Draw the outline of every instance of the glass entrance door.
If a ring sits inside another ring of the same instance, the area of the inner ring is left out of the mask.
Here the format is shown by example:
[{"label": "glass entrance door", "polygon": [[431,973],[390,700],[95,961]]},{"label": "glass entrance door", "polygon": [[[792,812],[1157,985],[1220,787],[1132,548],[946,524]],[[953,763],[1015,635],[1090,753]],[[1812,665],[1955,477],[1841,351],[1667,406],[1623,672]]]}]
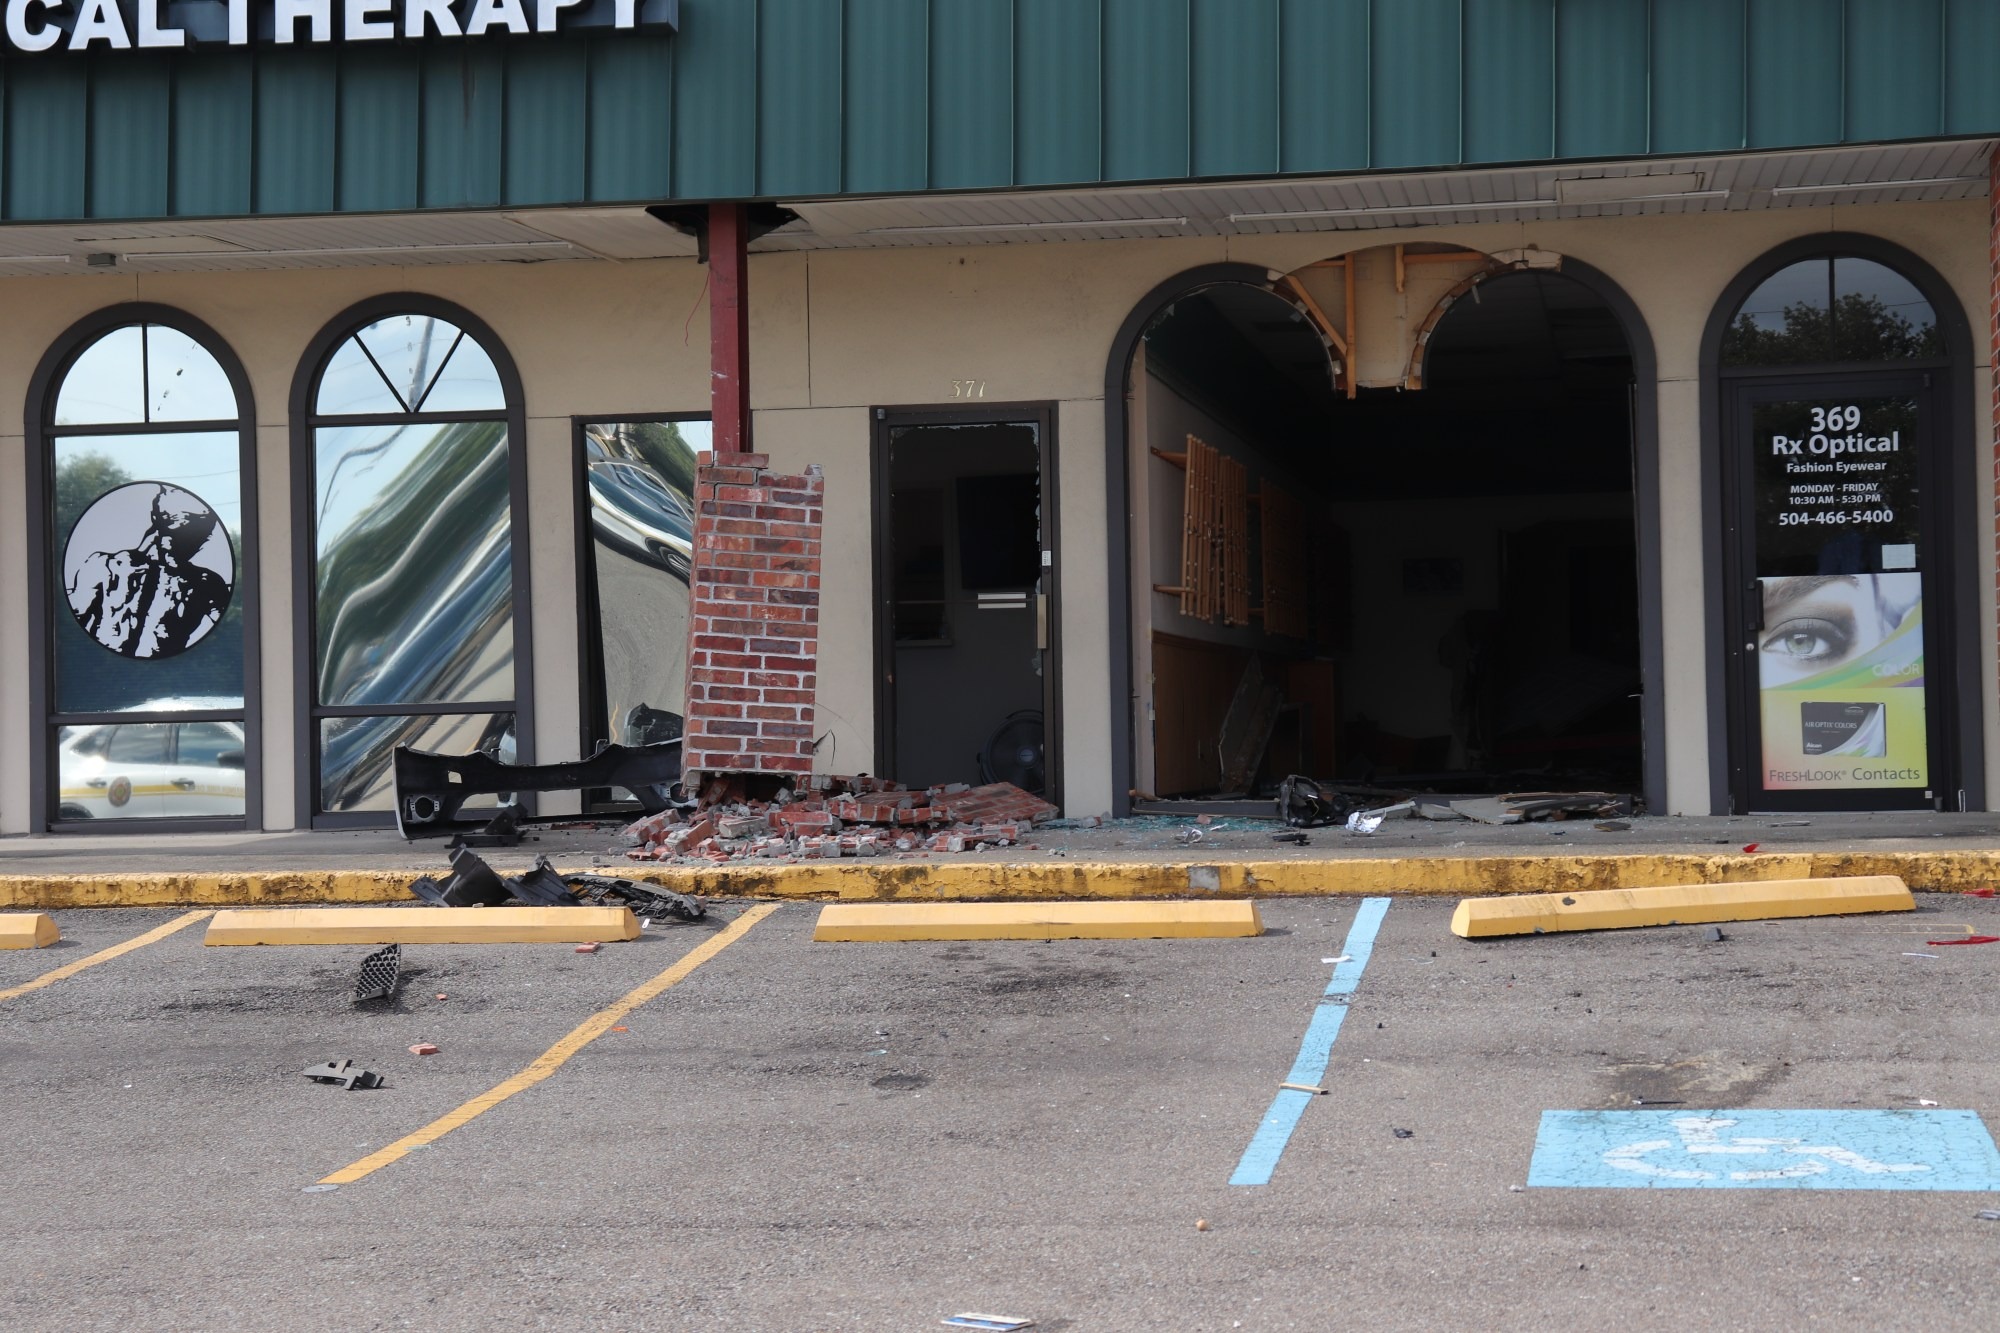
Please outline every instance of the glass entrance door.
[{"label": "glass entrance door", "polygon": [[1941,537],[1945,517],[1926,479],[1932,471],[1932,377],[1916,373],[1813,376],[1735,384],[1729,395],[1732,596],[1727,611],[1733,661],[1731,775],[1737,810],[1894,809],[1930,807],[1953,784],[1939,716],[1942,694],[1927,683],[1926,660],[1940,661],[1949,547]]}]

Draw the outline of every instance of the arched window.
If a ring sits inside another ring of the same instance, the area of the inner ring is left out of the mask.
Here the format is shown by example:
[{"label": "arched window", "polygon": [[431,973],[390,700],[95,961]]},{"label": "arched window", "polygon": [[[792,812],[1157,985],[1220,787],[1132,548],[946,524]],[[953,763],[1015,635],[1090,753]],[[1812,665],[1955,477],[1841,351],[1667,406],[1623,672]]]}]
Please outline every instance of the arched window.
[{"label": "arched window", "polygon": [[239,365],[212,331],[174,310],[133,304],[100,312],[74,327],[43,360],[30,394],[31,457],[39,503],[32,578],[42,636],[32,688],[47,730],[32,776],[41,817],[58,826],[137,818],[259,823],[254,693],[256,645],[251,397]]},{"label": "arched window", "polygon": [[306,820],[322,823],[381,822],[393,809],[392,751],[399,745],[458,754],[480,748],[508,760],[525,758],[527,607],[520,399],[517,376],[495,337],[467,313],[419,297],[381,299],[347,313],[316,340],[295,394],[302,517],[310,638],[301,651],[310,701],[300,753],[311,758]]},{"label": "arched window", "polygon": [[1854,256],[1820,256],[1790,264],[1759,284],[1737,309],[1723,336],[1720,364],[1726,368],[1820,365],[1927,360],[1945,355],[1934,309],[1913,283],[1881,262]]}]

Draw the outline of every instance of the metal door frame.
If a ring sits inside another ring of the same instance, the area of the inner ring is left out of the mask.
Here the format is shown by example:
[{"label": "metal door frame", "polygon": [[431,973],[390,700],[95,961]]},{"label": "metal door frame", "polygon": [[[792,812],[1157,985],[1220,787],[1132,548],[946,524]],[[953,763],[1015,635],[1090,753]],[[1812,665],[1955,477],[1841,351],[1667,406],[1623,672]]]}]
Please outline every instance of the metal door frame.
[{"label": "metal door frame", "polygon": [[875,773],[894,780],[896,725],[894,677],[895,655],[890,541],[892,432],[900,428],[947,425],[1031,425],[1036,428],[1039,452],[1042,568],[1041,581],[1047,621],[1047,647],[1043,654],[1042,703],[1047,787],[1042,796],[1060,808],[1064,784],[1061,713],[1061,568],[1056,403],[1030,401],[959,406],[955,405],[871,408],[870,485]]}]

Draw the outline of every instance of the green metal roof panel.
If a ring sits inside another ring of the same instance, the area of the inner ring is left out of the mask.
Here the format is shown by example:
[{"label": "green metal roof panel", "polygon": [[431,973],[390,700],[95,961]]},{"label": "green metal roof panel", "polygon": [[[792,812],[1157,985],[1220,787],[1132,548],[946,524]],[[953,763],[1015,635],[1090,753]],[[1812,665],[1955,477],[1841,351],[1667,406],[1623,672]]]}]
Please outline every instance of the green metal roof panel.
[{"label": "green metal roof panel", "polygon": [[818,0],[757,0],[758,69],[755,130],[757,165],[755,193],[770,195],[831,194],[841,192],[841,132],[842,60],[841,7]]},{"label": "green metal roof panel", "polygon": [[1370,125],[1369,0],[1284,0],[1280,13],[1280,169],[1285,172],[1333,172],[1361,169],[1369,163]]},{"label": "green metal roof panel", "polygon": [[1947,0],[1944,19],[1943,132],[1950,135],[1984,134],[2000,124],[2000,78],[1995,78],[1995,61],[2000,58],[2000,4],[1979,4],[1958,0]]},{"label": "green metal roof panel", "polygon": [[843,189],[856,192],[879,193],[923,190],[928,183],[929,18],[927,0],[847,0],[843,37],[845,66],[851,72],[866,75],[843,86]]},{"label": "green metal roof panel", "polygon": [[1278,172],[1279,0],[1192,0],[1192,166],[1196,176],[1267,175]]},{"label": "green metal roof panel", "polygon": [[1102,179],[1101,16],[1095,5],[1074,0],[1015,0],[1016,47],[1015,168],[1017,181],[1041,184],[1065,184]]},{"label": "green metal roof panel", "polygon": [[670,38],[649,35],[611,40],[595,37],[591,43],[588,116],[589,136],[588,195],[593,200],[616,201],[665,197],[671,193],[671,143],[674,46]]},{"label": "green metal roof panel", "polygon": [[1749,0],[1747,35],[1748,142],[1761,147],[1783,147],[1840,142],[1843,117],[1842,70],[1844,6],[1836,0]]},{"label": "green metal roof panel", "polygon": [[995,179],[1012,179],[1014,146],[1012,5],[986,0],[934,0],[931,15],[931,65],[932,131],[929,137],[930,184],[934,188],[976,187]]},{"label": "green metal roof panel", "polygon": [[233,53],[208,51],[179,58],[173,82],[172,147],[170,212],[186,216],[233,216],[253,212],[253,118],[243,112],[254,103],[254,68]]},{"label": "green metal roof panel", "polygon": [[[1371,167],[1414,167],[1461,161],[1460,106],[1463,7],[1459,0],[1376,0],[1371,9],[1370,66]],[[1396,71],[1395,79],[1379,77],[1386,69]]]},{"label": "green metal roof panel", "polygon": [[1465,7],[1464,39],[1471,56],[1464,71],[1464,154],[1468,161],[1505,162],[1548,157],[1554,142],[1554,12],[1547,0],[1469,0]]},{"label": "green metal roof panel", "polygon": [[5,119],[5,198],[8,217],[23,220],[75,218],[85,215],[88,107],[87,70],[73,63],[9,61],[4,72],[7,107]]},{"label": "green metal roof panel", "polygon": [[1938,64],[1943,32],[1943,0],[1847,0],[1845,83],[1846,107],[1843,137],[1856,141],[1932,137],[1940,132],[1942,103]]},{"label": "green metal roof panel", "polygon": [[1669,5],[1654,5],[1650,62],[1650,151],[1658,153],[1713,151],[1743,147],[1745,0],[1675,0]]},{"label": "green metal roof panel", "polygon": [[1556,118],[1555,157],[1599,157],[1644,155],[1648,147],[1649,5],[1626,0],[1568,0],[1556,7]]},{"label": "green metal roof panel", "polygon": [[0,219],[22,221],[815,196],[1449,167],[1465,164],[1689,154],[2000,133],[2000,4],[1992,0],[682,0],[677,34],[585,30],[549,37],[336,47],[13,53],[0,76]]},{"label": "green metal roof panel", "polygon": [[1098,0],[1102,7],[1103,47],[1103,176],[1112,180],[1170,179],[1189,176],[1189,117],[1190,111],[1189,0]]},{"label": "green metal roof panel", "polygon": [[423,118],[421,122],[423,205],[431,208],[472,207],[502,202],[504,52],[493,46],[463,48],[443,47],[425,53]]},{"label": "green metal roof panel", "polygon": [[332,211],[336,205],[336,131],[339,100],[339,56],[328,50],[275,49],[257,53],[255,124],[255,209],[260,213],[314,213]]},{"label": "green metal roof panel", "polygon": [[89,211],[103,216],[158,216],[169,212],[169,181],[171,109],[170,68],[165,58],[149,53],[138,56],[136,65],[117,80],[94,80],[90,94],[90,129],[94,150],[89,153]]},{"label": "green metal roof panel", "polygon": [[361,211],[390,211],[418,206],[420,173],[421,71],[419,53],[412,48],[371,53],[367,61],[352,61],[342,70],[338,122],[338,196],[342,209]]}]

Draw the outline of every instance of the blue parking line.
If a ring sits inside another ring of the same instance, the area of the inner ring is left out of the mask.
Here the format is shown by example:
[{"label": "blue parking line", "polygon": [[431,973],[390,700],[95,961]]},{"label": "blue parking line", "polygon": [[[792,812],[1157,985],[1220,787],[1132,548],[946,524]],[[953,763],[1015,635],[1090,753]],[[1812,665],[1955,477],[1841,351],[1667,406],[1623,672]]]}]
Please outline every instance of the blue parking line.
[{"label": "blue parking line", "polygon": [[[1347,1012],[1349,1000],[1372,954],[1373,944],[1391,900],[1387,898],[1364,899],[1341,951],[1348,961],[1338,963],[1301,1043],[1299,1053],[1285,1082],[1316,1085],[1325,1077],[1333,1045]],[[1230,1185],[1257,1186],[1268,1184],[1295,1128],[1315,1094],[1288,1088],[1280,1089],[1230,1179]]]}]

